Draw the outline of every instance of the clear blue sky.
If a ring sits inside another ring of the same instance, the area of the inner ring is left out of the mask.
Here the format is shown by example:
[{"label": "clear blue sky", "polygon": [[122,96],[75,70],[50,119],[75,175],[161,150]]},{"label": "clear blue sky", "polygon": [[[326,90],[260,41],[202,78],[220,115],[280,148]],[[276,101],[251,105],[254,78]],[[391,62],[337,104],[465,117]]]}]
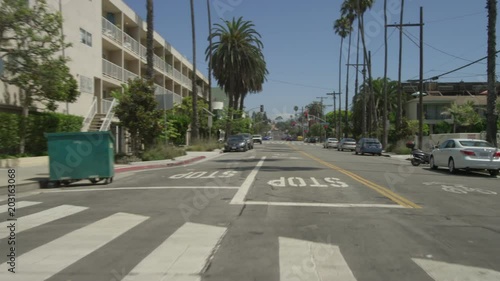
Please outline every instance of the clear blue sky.
[{"label": "clear blue sky", "polygon": [[[333,21],[339,17],[340,0],[316,0],[312,1],[284,0],[210,0],[213,24],[241,16],[245,19],[253,21],[256,29],[263,36],[264,52],[270,74],[261,93],[249,95],[245,101],[246,108],[250,109],[264,104],[269,117],[292,114],[294,105],[302,107],[331,91],[338,91],[339,83],[339,61],[340,39],[333,31]],[[404,23],[418,23],[420,5],[424,11],[424,78],[438,75],[485,56],[487,51],[487,21],[486,0],[405,0]],[[160,34],[180,52],[191,60],[192,56],[190,10],[189,0],[154,0],[155,11],[154,28]],[[365,18],[367,46],[372,53],[372,69],[374,77],[383,77],[384,57],[383,0],[376,0],[373,9],[367,13]],[[205,50],[208,44],[208,24],[206,0],[195,0],[197,44],[197,66],[206,76],[208,66],[205,60]],[[417,45],[405,36],[403,40],[403,80],[419,78],[419,50]],[[441,82],[449,81],[486,82],[486,60],[441,78]],[[394,28],[389,28],[389,52],[388,77],[397,81],[398,67],[398,52],[399,32]],[[389,23],[399,23],[400,0],[388,0],[389,9],[388,16]],[[145,0],[124,0],[144,20],[146,16]],[[418,44],[419,27],[408,27],[404,30]],[[352,98],[354,91],[354,68],[351,68],[349,97]],[[346,68],[342,67],[342,93],[345,93],[345,78]],[[329,104],[333,103],[330,95]]]}]

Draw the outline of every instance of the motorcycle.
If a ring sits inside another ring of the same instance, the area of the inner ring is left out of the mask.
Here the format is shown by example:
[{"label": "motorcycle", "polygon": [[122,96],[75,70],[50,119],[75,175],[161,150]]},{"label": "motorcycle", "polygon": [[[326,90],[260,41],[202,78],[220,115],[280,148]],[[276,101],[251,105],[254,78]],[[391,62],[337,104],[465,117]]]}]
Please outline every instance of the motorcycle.
[{"label": "motorcycle", "polygon": [[411,153],[412,157],[410,161],[413,166],[418,166],[421,164],[429,164],[430,154],[430,153],[423,152],[422,150],[418,149],[413,149]]}]

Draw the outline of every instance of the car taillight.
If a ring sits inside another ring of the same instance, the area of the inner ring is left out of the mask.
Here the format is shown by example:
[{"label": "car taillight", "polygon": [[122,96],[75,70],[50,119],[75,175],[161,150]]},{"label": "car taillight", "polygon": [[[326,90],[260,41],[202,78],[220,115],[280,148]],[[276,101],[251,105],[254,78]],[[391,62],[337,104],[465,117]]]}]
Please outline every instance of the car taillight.
[{"label": "car taillight", "polygon": [[461,150],[460,152],[467,156],[475,156],[475,155],[474,151],[466,150]]},{"label": "car taillight", "polygon": [[500,158],[500,152],[496,152],[494,155],[494,158]]}]

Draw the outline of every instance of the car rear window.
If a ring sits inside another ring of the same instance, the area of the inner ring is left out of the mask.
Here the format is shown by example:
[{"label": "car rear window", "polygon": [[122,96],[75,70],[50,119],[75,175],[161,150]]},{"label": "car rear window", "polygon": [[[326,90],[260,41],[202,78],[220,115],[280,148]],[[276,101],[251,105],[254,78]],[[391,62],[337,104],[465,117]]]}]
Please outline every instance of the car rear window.
[{"label": "car rear window", "polygon": [[353,139],[345,139],[345,142],[355,142],[355,140]]},{"label": "car rear window", "polygon": [[475,147],[494,147],[493,145],[488,142],[484,141],[459,141],[459,142],[462,146]]}]

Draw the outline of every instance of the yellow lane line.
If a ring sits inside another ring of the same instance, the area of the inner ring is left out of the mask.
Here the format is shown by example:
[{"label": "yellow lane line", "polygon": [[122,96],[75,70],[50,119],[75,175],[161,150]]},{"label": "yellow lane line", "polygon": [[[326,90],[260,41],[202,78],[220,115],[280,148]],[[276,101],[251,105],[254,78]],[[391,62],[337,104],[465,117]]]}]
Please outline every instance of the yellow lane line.
[{"label": "yellow lane line", "polygon": [[404,207],[409,208],[416,208],[418,209],[422,207],[406,198],[395,193],[387,188],[370,181],[356,174],[351,172],[329,163],[321,159],[302,151],[301,151],[294,147],[290,145],[290,147],[304,155],[332,169],[340,172],[359,182],[373,190],[379,193],[388,198],[394,202]]}]

